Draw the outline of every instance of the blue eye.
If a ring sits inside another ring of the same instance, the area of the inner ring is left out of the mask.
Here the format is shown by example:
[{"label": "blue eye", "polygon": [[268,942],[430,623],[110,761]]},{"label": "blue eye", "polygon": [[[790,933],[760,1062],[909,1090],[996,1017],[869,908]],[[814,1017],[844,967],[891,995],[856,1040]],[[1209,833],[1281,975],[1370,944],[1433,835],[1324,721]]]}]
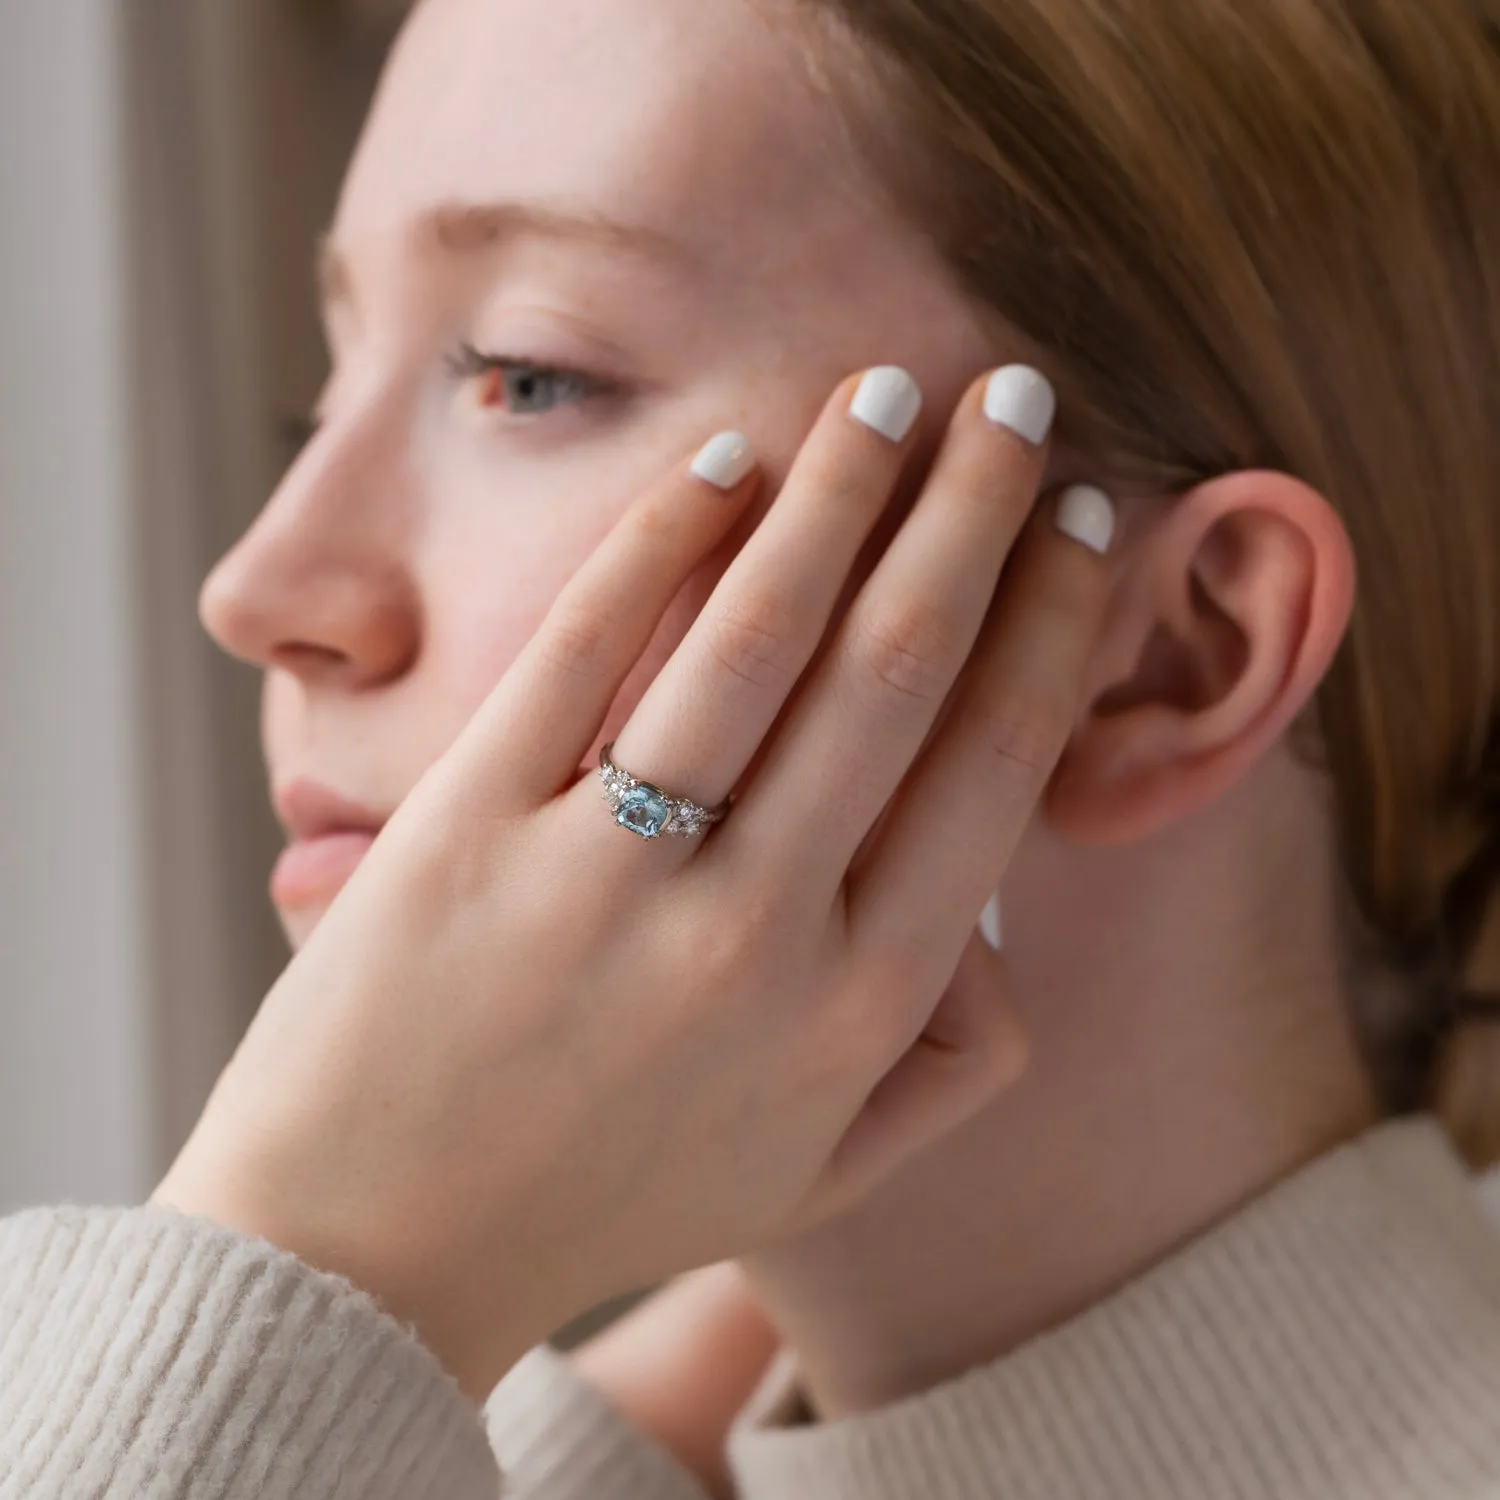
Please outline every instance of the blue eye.
[{"label": "blue eye", "polygon": [[461,378],[478,380],[478,399],[481,407],[520,417],[542,416],[566,403],[573,403],[611,390],[609,382],[572,370],[544,364],[524,357],[488,355],[466,344],[458,356],[450,359],[450,368]]}]

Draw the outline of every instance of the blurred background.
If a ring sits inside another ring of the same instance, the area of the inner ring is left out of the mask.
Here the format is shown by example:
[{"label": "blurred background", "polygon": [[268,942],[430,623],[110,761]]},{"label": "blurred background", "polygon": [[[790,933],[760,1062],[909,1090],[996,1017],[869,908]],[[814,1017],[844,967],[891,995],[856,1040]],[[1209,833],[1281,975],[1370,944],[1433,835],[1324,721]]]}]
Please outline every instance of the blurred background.
[{"label": "blurred background", "polygon": [[0,906],[0,1214],[41,1201],[140,1202],[173,1158],[261,996],[288,957],[264,887],[279,842],[258,753],[256,674],[221,657],[196,623],[196,591],[212,563],[247,525],[289,460],[324,373],[311,259],[405,0],[0,0]]}]

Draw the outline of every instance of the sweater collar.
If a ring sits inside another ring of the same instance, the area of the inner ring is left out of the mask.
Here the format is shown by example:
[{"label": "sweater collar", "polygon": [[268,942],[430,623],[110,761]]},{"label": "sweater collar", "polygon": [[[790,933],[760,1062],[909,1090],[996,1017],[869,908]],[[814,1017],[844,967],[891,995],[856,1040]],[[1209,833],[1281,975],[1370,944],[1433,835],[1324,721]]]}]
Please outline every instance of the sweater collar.
[{"label": "sweater collar", "polygon": [[826,1500],[906,1500],[919,1493],[949,1500],[1045,1500],[1095,1496],[1118,1500],[1281,1500],[1345,1494],[1407,1500],[1490,1494],[1500,1470],[1500,1240],[1463,1165],[1434,1121],[1422,1115],[1384,1124],[1319,1158],[1079,1317],[948,1383],[874,1412],[816,1425],[799,1425],[799,1374],[794,1351],[782,1351],[730,1433],[729,1450],[742,1500],[804,1495]]}]

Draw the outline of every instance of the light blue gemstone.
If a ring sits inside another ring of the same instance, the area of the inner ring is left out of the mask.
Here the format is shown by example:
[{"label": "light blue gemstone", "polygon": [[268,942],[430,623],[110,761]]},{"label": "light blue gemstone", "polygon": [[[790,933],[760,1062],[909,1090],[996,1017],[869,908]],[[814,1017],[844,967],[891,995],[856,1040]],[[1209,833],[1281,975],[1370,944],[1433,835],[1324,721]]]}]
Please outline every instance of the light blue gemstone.
[{"label": "light blue gemstone", "polygon": [[671,817],[671,809],[666,799],[654,789],[641,784],[625,792],[621,798],[616,817],[617,824],[647,839],[655,839],[661,835]]}]

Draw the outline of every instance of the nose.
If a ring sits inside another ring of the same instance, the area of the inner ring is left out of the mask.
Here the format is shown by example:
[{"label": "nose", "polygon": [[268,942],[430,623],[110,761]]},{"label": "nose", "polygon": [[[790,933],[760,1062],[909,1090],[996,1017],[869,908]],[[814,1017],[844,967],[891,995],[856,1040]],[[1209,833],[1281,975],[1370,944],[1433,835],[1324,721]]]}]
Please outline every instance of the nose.
[{"label": "nose", "polygon": [[282,668],[310,684],[366,688],[401,676],[410,666],[420,647],[420,601],[412,567],[413,489],[394,424],[382,425],[369,416],[319,431],[303,451],[250,529],[212,570],[201,590],[198,613],[207,632],[230,654],[265,669]]}]

